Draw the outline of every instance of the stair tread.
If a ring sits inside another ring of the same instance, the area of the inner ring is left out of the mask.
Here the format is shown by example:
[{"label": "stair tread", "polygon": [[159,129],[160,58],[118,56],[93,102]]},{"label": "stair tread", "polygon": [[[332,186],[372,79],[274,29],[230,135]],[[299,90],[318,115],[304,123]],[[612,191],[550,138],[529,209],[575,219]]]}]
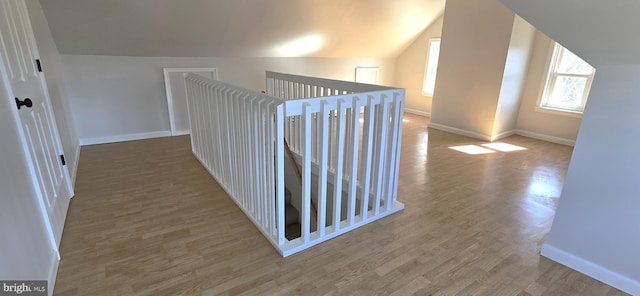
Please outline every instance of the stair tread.
[{"label": "stair tread", "polygon": [[285,207],[285,225],[287,226],[298,223],[298,216],[299,214],[296,208],[290,204],[286,204]]},{"label": "stair tread", "polygon": [[285,236],[288,240],[292,240],[300,237],[301,235],[301,225],[297,223],[296,223],[294,224],[293,224],[286,226],[285,231]]}]

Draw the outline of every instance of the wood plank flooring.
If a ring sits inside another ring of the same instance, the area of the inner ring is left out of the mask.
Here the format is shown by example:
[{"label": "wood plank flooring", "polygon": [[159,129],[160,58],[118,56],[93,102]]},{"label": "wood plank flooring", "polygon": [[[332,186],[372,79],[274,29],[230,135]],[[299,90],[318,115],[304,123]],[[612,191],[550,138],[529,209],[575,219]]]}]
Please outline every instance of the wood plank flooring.
[{"label": "wood plank flooring", "polygon": [[363,227],[288,258],[282,258],[192,156],[188,137],[164,138],[82,147],[75,197],[71,203],[61,244],[61,260],[54,294],[59,295],[626,295],[618,290],[540,256],[540,249],[549,231],[572,150],[568,147],[517,136],[508,137],[502,141],[524,147],[528,150],[477,155],[469,155],[447,148],[454,145],[481,144],[479,141],[426,128],[428,118],[405,115],[398,199],[407,205],[404,211]]}]

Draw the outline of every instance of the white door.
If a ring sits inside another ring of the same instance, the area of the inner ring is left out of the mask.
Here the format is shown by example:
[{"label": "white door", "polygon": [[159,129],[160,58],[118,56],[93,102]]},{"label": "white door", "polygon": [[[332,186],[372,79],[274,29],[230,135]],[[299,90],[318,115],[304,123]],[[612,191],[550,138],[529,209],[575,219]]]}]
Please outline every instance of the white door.
[{"label": "white door", "polygon": [[40,200],[41,210],[48,221],[51,234],[59,247],[60,240],[69,203],[69,199],[73,194],[68,171],[63,162],[62,148],[43,75],[39,72],[36,60],[38,56],[32,29],[24,0],[0,0],[0,50],[12,93],[16,104],[16,109],[20,103],[18,112],[20,124],[26,141],[25,153],[29,156],[28,162],[32,168],[33,183]]},{"label": "white door", "polygon": [[59,258],[56,244],[51,234],[48,218],[43,216],[41,210],[41,201],[38,196],[31,180],[31,168],[28,164],[28,158],[23,148],[27,140],[21,136],[21,127],[18,123],[18,114],[13,97],[9,93],[10,88],[4,73],[3,60],[0,61],[0,152],[0,207],[0,280],[49,280],[48,291],[52,291]]}]

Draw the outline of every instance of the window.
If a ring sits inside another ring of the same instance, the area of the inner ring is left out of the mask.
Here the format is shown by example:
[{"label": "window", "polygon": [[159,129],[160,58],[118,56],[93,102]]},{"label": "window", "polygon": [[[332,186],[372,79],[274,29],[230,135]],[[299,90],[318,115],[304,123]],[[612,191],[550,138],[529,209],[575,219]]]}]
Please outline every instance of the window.
[{"label": "window", "polygon": [[422,91],[424,93],[422,94],[433,95],[436,77],[439,57],[440,45],[441,42],[440,39],[430,39],[429,42],[427,59],[425,68],[425,72]]},{"label": "window", "polygon": [[556,43],[552,55],[549,71],[543,93],[540,100],[539,107],[545,109],[576,113],[583,113],[595,71],[594,68],[573,53]]}]

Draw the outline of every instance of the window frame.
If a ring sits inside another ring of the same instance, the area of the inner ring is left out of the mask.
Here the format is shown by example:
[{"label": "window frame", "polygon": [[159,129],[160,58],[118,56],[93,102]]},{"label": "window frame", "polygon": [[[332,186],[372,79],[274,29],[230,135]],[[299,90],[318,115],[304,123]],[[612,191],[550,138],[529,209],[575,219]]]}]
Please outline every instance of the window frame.
[{"label": "window frame", "polygon": [[[423,96],[433,96],[433,92],[435,91],[435,82],[437,75],[438,62],[439,58],[441,42],[441,37],[435,38],[430,38],[428,42],[427,49],[427,53],[425,62],[425,66],[423,79],[422,83],[421,92]],[[440,43],[438,54],[438,58],[436,62],[433,80],[434,82],[434,89],[431,93],[424,90],[427,83],[428,78],[430,78],[429,74],[430,72],[430,65],[429,61],[432,53],[432,42],[436,42]]]},{"label": "window frame", "polygon": [[[550,49],[549,56],[547,60],[546,77],[543,81],[536,105],[536,111],[581,118],[587,101],[595,74],[596,69],[594,67],[591,74],[562,73],[556,70],[560,63],[565,51],[571,52],[556,42],[552,42]],[[585,78],[587,79],[579,108],[566,108],[548,103],[549,96],[552,92],[559,77],[574,77]]]}]

